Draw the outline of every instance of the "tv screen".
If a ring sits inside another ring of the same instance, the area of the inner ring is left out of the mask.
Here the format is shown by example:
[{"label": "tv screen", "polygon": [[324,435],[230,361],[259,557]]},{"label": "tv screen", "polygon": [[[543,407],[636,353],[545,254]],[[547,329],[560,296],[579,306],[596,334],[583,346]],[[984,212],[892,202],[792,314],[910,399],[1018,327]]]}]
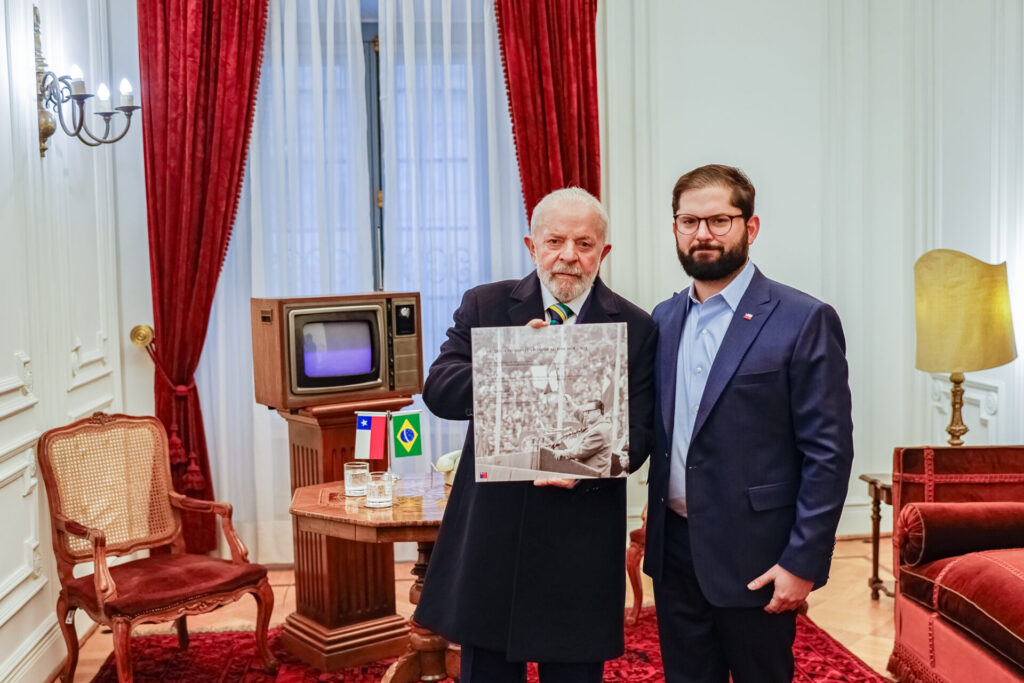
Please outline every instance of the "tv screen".
[{"label": "tv screen", "polygon": [[340,377],[365,374],[373,371],[373,348],[370,322],[363,320],[346,321],[310,322],[302,326],[303,346],[303,366],[307,377]]},{"label": "tv screen", "polygon": [[364,305],[350,306],[340,305],[335,307],[295,308],[288,312],[291,327],[292,391],[298,393],[321,393],[351,388],[379,386],[387,381],[387,367],[381,365],[383,347],[382,342],[386,343],[383,306],[377,305]]}]

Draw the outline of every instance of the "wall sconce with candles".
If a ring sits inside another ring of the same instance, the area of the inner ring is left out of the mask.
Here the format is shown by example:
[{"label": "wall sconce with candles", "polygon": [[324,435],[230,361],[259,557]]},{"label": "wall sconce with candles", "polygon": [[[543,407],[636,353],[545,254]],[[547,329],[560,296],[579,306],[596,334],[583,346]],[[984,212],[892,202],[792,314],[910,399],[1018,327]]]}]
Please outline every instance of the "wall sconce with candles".
[{"label": "wall sconce with candles", "polygon": [[[54,72],[47,70],[47,65],[42,55],[40,32],[40,21],[38,8],[33,6],[38,118],[40,141],[40,157],[46,156],[47,141],[57,128],[51,109],[56,113],[61,127],[67,135],[77,138],[85,144],[92,147],[116,142],[124,137],[130,128],[132,113],[141,107],[134,105],[133,89],[127,79],[121,79],[119,106],[113,108],[108,87],[102,83],[98,86],[93,114],[103,119],[103,134],[97,138],[86,122],[85,102],[94,95],[87,92],[82,72],[76,65],[72,66],[68,75],[58,77]],[[120,111],[125,117],[125,126],[119,135],[111,136],[112,121]],[[70,125],[65,118],[64,105],[70,101]]]},{"label": "wall sconce with candles", "polygon": [[951,397],[952,416],[946,431],[950,434],[949,446],[963,445],[962,437],[968,430],[962,419],[964,372],[993,368],[1010,362],[1017,357],[1011,313],[1006,264],[987,264],[959,251],[936,249],[923,254],[914,265],[916,328],[916,368],[928,372],[949,372],[952,384]]}]

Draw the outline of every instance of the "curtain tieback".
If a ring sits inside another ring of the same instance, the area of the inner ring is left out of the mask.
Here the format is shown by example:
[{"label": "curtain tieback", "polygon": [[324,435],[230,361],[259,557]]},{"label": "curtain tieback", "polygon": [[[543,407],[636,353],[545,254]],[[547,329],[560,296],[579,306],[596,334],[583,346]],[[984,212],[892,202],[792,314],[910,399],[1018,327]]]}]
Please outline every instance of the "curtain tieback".
[{"label": "curtain tieback", "polygon": [[145,348],[152,359],[158,375],[173,392],[175,400],[175,406],[173,410],[174,418],[168,429],[169,460],[172,466],[179,466],[188,462],[189,466],[184,476],[186,487],[192,490],[201,490],[206,486],[197,463],[197,455],[193,452],[187,455],[184,443],[180,435],[179,424],[185,424],[188,394],[195,389],[194,378],[190,378],[188,384],[178,384],[171,380],[163,365],[155,353],[152,344]]}]

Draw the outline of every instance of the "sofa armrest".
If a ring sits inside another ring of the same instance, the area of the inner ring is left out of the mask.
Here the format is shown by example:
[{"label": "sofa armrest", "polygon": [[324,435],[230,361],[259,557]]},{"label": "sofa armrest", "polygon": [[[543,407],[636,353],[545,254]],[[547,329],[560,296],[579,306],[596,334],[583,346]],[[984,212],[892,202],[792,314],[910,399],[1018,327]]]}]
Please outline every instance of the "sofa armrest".
[{"label": "sofa armrest", "polygon": [[1024,503],[1006,502],[945,502],[941,503],[909,503],[902,509],[897,523],[896,534],[901,564],[915,566],[943,558],[979,551],[1013,548],[1024,548]]}]

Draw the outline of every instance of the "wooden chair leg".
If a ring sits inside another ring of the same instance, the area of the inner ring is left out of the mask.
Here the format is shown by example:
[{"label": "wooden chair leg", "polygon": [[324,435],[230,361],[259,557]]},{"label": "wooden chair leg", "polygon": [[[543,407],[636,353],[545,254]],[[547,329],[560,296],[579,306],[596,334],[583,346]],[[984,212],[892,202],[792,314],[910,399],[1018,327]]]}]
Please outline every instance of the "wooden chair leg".
[{"label": "wooden chair leg", "polygon": [[642,605],[643,599],[643,594],[640,573],[640,561],[643,555],[644,550],[644,546],[632,540],[626,552],[626,566],[627,572],[632,589],[634,601],[630,612],[625,620],[627,625],[634,625],[638,620]]},{"label": "wooden chair leg", "polygon": [[188,648],[190,642],[187,624],[187,617],[184,615],[175,620],[175,622],[178,639],[178,643],[179,649],[184,650]]},{"label": "wooden chair leg", "polygon": [[72,683],[77,665],[79,648],[79,644],[73,618],[75,609],[70,607],[62,590],[57,602],[57,616],[59,625],[67,647],[67,656],[60,677],[61,683]]},{"label": "wooden chair leg", "polygon": [[130,646],[131,626],[129,621],[122,619],[114,619],[111,625],[113,636],[114,655],[119,683],[132,683],[133,678],[132,672]]},{"label": "wooden chair leg", "polygon": [[268,629],[274,602],[273,589],[265,577],[258,585],[258,590],[253,594],[257,604],[257,619],[255,631],[256,647],[264,662],[264,668],[266,672],[273,673],[277,671],[279,664],[269,649],[268,640]]}]

